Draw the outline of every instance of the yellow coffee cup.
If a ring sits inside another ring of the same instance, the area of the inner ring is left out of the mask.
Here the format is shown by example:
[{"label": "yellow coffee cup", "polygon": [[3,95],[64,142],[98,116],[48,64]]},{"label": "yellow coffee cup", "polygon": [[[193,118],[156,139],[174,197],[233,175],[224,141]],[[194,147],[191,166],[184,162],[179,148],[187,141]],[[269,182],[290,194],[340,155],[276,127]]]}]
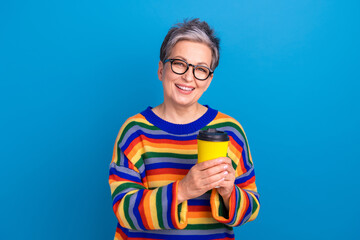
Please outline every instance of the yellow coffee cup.
[{"label": "yellow coffee cup", "polygon": [[221,157],[226,157],[227,155],[228,144],[229,138],[226,132],[219,131],[213,128],[209,128],[209,129],[203,131],[199,131],[199,133],[197,137],[198,147],[198,163],[214,159]]}]

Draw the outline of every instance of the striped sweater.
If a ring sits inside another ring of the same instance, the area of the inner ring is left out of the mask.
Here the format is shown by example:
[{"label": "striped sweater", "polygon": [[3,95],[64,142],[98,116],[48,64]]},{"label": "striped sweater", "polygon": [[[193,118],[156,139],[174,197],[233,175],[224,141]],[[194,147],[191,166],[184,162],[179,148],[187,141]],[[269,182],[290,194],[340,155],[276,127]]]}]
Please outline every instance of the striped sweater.
[{"label": "striped sweater", "polygon": [[[109,180],[113,203],[113,210],[118,220],[114,239],[185,239],[234,239],[233,227],[238,226],[255,219],[259,211],[259,197],[255,183],[255,176],[253,164],[247,139],[242,127],[236,120],[207,106],[208,110],[202,117],[189,124],[175,124],[167,122],[155,115],[150,107],[138,114],[128,119],[121,128],[115,143],[112,160],[110,165]],[[227,210],[220,195],[214,189],[197,198],[188,200],[178,204],[177,199],[178,183],[197,162],[197,141],[196,137],[199,131],[208,129],[213,128],[227,132],[230,138],[228,152],[228,157],[232,159],[233,166],[236,171],[236,178],[234,188],[229,201],[229,209]]]}]

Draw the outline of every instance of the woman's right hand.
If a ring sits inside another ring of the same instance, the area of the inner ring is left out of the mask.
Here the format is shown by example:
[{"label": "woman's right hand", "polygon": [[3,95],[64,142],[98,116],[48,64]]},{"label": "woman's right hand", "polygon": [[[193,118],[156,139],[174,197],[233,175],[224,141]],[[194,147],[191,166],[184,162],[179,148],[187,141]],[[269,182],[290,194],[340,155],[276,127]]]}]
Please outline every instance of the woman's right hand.
[{"label": "woman's right hand", "polygon": [[224,163],[224,158],[218,158],[211,160],[207,161],[194,165],[183,179],[179,181],[178,188],[178,204],[189,199],[192,199],[202,195],[206,192],[218,186],[223,181],[225,177],[228,173],[227,169],[229,165]]}]

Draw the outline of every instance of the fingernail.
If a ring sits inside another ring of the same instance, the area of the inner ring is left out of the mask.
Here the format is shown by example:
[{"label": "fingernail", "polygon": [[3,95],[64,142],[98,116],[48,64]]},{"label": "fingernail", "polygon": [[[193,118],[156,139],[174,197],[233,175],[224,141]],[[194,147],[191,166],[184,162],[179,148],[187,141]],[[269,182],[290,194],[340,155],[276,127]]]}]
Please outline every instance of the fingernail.
[{"label": "fingernail", "polygon": [[227,169],[228,167],[228,165],[226,165],[225,164],[224,169]]},{"label": "fingernail", "polygon": [[219,160],[218,158],[218,163],[222,163],[223,161],[223,159],[221,157]]},{"label": "fingernail", "polygon": [[225,170],[223,174],[226,175],[229,173],[226,171]]}]

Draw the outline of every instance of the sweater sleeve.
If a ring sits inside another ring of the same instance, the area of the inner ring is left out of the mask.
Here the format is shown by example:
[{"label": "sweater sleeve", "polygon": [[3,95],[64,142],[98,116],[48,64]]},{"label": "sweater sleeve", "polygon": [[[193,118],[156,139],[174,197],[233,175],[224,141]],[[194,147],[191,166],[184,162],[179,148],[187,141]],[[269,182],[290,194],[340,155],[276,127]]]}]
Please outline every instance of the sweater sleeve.
[{"label": "sweater sleeve", "polygon": [[[178,181],[169,184],[158,188],[150,189],[146,181],[146,176],[139,169],[134,162],[142,161],[141,156],[141,149],[139,154],[128,154],[137,159],[132,159],[121,149],[120,136],[122,131],[121,130],[116,140],[109,172],[109,182],[113,204],[113,210],[121,226],[128,229],[143,230],[172,229],[182,229],[186,227],[187,223],[187,202],[185,201],[178,206],[177,192],[178,186]],[[128,147],[135,146],[131,143]]]},{"label": "sweater sleeve", "polygon": [[228,157],[232,159],[233,166],[236,171],[236,176],[234,187],[229,200],[229,209],[227,210],[224,204],[221,196],[217,193],[216,188],[212,190],[210,201],[211,206],[212,216],[218,221],[232,227],[242,225],[253,220],[257,217],[260,207],[259,196],[255,182],[255,173],[249,146],[245,133],[238,122],[232,131],[227,131],[230,138],[228,154]]}]

